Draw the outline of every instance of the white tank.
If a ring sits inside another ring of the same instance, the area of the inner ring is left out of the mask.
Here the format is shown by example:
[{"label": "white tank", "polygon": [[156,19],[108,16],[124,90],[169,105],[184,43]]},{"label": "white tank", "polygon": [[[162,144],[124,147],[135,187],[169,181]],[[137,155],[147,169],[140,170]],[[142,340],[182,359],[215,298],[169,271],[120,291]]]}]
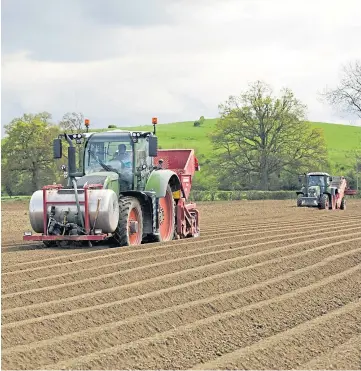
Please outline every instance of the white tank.
[{"label": "white tank", "polygon": [[[119,218],[119,207],[117,195],[113,190],[104,189],[98,190],[88,190],[88,195],[90,228],[93,228],[96,214],[98,199],[100,199],[99,210],[95,228],[102,229],[102,233],[113,233],[117,227]],[[51,207],[51,201],[56,202],[58,201],[70,203],[68,204],[55,205],[55,219],[62,223],[64,219],[64,212],[69,211],[67,218],[68,222],[75,222],[75,214],[77,214],[77,207],[75,203],[75,199],[74,190],[59,190],[47,190],[47,201],[49,201],[47,212],[49,218]],[[31,226],[36,233],[44,233],[43,222],[43,190],[38,190],[32,195],[29,206],[29,213]],[[78,193],[79,202],[84,201],[84,193]],[[83,215],[83,219],[85,222],[84,205],[80,205],[80,209]]]}]

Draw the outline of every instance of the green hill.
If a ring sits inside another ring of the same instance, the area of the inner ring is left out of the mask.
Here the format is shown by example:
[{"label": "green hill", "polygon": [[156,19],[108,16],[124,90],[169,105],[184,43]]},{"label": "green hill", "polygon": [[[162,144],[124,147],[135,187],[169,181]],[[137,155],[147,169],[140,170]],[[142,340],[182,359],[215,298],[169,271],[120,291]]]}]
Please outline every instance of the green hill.
[{"label": "green hill", "polygon": [[333,166],[343,166],[346,168],[350,167],[353,160],[354,152],[356,150],[361,150],[361,126],[354,126],[311,122],[312,126],[318,128],[322,129],[326,140],[330,162]]},{"label": "green hill", "polygon": [[[159,139],[159,145],[163,148],[194,148],[197,154],[207,157],[212,151],[212,145],[208,136],[214,129],[218,119],[206,119],[201,127],[194,127],[192,121],[163,124],[158,124],[156,128]],[[337,124],[333,124],[314,122],[310,122],[313,127],[322,129],[327,144],[330,162],[336,172],[341,167],[347,169],[351,167],[353,151],[358,149],[361,150],[361,127]],[[152,130],[152,125],[147,126],[127,127],[122,129],[137,130]]]}]

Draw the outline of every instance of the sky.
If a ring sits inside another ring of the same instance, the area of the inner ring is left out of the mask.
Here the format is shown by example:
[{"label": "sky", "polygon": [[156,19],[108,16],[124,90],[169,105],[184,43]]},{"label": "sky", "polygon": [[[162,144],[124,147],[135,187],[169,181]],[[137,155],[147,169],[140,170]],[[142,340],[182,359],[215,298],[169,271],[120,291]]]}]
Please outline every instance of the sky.
[{"label": "sky", "polygon": [[276,93],[283,87],[289,87],[301,101],[308,106],[308,120],[352,124],[361,124],[355,118],[346,116],[320,101],[318,93],[327,87],[335,87],[339,81],[341,65],[360,58],[361,15],[361,0],[175,0],[1,0],[2,96],[1,119],[3,126],[24,113],[50,112],[57,123],[66,112],[82,112],[94,127],[106,127],[110,124],[128,126],[151,123],[151,118],[157,115],[159,123],[194,120],[202,115],[210,118],[219,116],[218,105],[227,100],[230,95],[240,95],[253,81],[262,80],[271,85]]}]

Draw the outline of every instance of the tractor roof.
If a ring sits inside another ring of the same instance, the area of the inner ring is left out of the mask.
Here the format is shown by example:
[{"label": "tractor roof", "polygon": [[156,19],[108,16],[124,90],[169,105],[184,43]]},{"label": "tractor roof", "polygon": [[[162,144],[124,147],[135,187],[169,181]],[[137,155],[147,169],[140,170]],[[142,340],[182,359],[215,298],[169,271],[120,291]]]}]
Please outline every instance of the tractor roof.
[{"label": "tractor roof", "polygon": [[306,175],[310,176],[312,175],[319,176],[330,176],[328,173],[324,172],[311,172]]},{"label": "tractor roof", "polygon": [[81,134],[85,137],[88,137],[95,134],[98,135],[106,134],[106,135],[114,132],[115,133],[120,133],[118,132],[127,133],[131,133],[131,131],[127,130],[116,129],[116,130],[101,131],[95,132],[88,132]]},{"label": "tractor roof", "polygon": [[115,129],[116,130],[111,130],[95,132],[91,132],[83,133],[82,135],[87,138],[88,137],[95,134],[96,135],[100,135],[98,136],[104,135],[108,135],[112,133],[129,133],[131,136],[133,132],[147,133],[146,132],[148,131],[142,131],[138,130],[134,131],[129,130]]}]

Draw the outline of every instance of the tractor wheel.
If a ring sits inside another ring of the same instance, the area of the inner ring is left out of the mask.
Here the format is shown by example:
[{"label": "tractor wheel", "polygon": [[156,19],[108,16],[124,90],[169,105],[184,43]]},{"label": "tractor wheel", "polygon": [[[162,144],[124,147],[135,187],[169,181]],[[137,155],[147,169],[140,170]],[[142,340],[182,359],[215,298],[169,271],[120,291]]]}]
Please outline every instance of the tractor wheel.
[{"label": "tractor wheel", "polygon": [[345,196],[344,199],[343,197],[340,205],[340,209],[342,210],[346,210],[346,201]]},{"label": "tractor wheel", "polygon": [[113,237],[120,246],[131,246],[140,245],[142,241],[143,229],[143,218],[141,206],[139,202],[136,198],[132,197],[122,197],[119,201],[119,219],[118,226]]},{"label": "tractor wheel", "polygon": [[303,195],[298,195],[297,202],[297,207],[301,207],[302,206],[302,202],[301,197],[302,199]]},{"label": "tractor wheel", "polygon": [[58,246],[57,245],[57,242],[55,241],[43,241],[43,245],[44,243],[45,247],[49,248]]},{"label": "tractor wheel", "polygon": [[325,195],[322,195],[320,203],[320,209],[324,209],[328,210],[329,208],[329,199],[328,195],[324,194]]},{"label": "tractor wheel", "polygon": [[172,191],[170,185],[168,184],[165,197],[159,198],[159,235],[154,239],[158,242],[162,242],[169,241],[173,240],[175,233],[175,205]]}]

